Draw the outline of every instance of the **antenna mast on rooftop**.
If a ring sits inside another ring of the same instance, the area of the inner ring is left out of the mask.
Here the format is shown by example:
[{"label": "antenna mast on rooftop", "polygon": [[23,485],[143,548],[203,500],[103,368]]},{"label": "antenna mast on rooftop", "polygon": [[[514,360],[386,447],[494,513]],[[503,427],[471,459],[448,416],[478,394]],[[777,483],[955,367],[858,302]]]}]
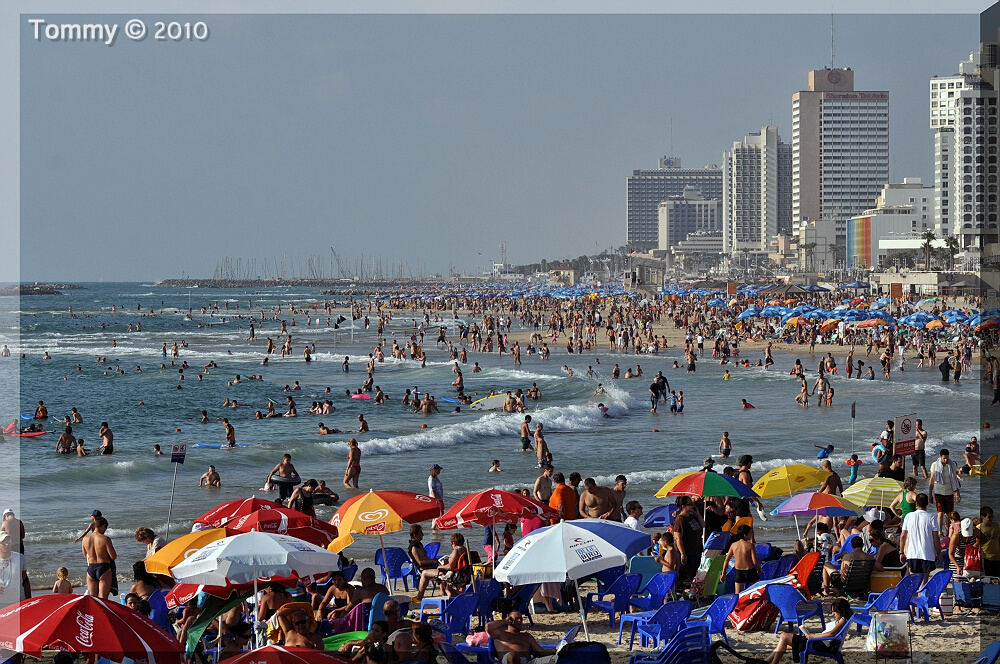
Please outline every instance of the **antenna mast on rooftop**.
[{"label": "antenna mast on rooftop", "polygon": [[835,12],[831,11],[830,20],[831,42],[831,52],[830,69],[834,69],[835,45],[835,28],[834,13]]}]

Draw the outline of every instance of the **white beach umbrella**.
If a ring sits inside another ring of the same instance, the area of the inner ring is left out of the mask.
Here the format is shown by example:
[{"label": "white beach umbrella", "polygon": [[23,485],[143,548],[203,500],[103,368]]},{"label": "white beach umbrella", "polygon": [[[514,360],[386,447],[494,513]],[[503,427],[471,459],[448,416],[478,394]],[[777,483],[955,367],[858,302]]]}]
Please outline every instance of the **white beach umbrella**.
[{"label": "white beach umbrella", "polygon": [[254,582],[254,597],[257,597],[257,580],[262,578],[298,575],[303,576],[320,574],[340,569],[339,556],[323,548],[291,536],[259,532],[248,532],[210,542],[182,562],[172,568],[171,572],[177,580],[187,583],[222,586],[233,584]]},{"label": "white beach umbrella", "polygon": [[516,586],[532,583],[561,582],[572,579],[575,583],[586,639],[589,637],[577,580],[609,568],[626,564],[627,554],[610,542],[588,530],[564,521],[551,527],[534,532],[518,541],[494,570],[494,579]]}]

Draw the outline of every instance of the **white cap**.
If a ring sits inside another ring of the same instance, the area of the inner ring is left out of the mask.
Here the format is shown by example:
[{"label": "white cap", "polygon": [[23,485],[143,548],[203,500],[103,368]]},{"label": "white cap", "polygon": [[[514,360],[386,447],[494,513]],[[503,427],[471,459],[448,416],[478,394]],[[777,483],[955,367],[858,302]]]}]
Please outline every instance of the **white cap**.
[{"label": "white cap", "polygon": [[868,522],[871,522],[876,520],[880,520],[884,522],[886,518],[886,513],[882,510],[874,507],[865,512],[865,517]]},{"label": "white cap", "polygon": [[14,516],[14,510],[11,508],[6,508],[1,516],[5,517],[9,514]]},{"label": "white cap", "polygon": [[973,522],[971,518],[966,518],[961,521],[961,535],[964,537],[969,537],[973,535]]}]

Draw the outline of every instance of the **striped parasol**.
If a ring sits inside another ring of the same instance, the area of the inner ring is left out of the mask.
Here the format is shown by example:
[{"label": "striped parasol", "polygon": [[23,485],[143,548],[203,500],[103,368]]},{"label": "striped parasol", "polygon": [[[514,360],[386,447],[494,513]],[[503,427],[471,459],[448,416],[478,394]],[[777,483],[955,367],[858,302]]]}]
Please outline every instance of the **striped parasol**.
[{"label": "striped parasol", "polygon": [[885,507],[890,505],[898,494],[902,491],[902,484],[893,478],[876,477],[860,480],[849,488],[843,491],[843,497],[859,506],[880,507]]}]

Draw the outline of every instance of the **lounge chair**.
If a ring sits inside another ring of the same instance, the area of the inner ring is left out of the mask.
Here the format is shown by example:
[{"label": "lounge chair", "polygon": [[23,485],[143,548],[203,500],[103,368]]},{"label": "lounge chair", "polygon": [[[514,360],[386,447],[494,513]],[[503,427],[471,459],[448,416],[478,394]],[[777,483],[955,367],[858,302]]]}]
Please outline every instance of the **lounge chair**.
[{"label": "lounge chair", "polygon": [[[802,664],[808,664],[809,656],[832,659],[839,664],[844,664],[843,656],[841,652],[844,639],[846,638],[851,621],[846,621],[840,629],[833,637],[817,638],[811,638],[807,639],[805,648],[800,655]],[[832,639],[834,641],[833,650],[818,650],[816,646]]]},{"label": "lounge chair", "polygon": [[637,555],[632,557],[629,561],[628,568],[628,573],[638,573],[643,577],[639,587],[639,592],[643,592],[653,577],[662,572],[662,565],[650,556],[641,556]]},{"label": "lounge chair", "polygon": [[983,462],[973,465],[969,471],[969,475],[990,476],[994,465],[997,461],[998,455],[994,454],[989,457]]},{"label": "lounge chair", "polygon": [[791,628],[802,625],[805,620],[817,616],[825,630],[825,616],[822,602],[806,600],[793,585],[781,583],[775,583],[766,586],[767,599],[779,609],[780,616],[775,625],[775,633],[777,633],[783,623],[787,622]]},{"label": "lounge chair", "polygon": [[[636,592],[641,581],[641,574],[623,574],[604,592],[588,593],[584,601],[583,611],[585,620],[591,608],[606,611],[609,615],[610,628],[613,628],[617,618],[617,614],[627,612],[630,599]],[[611,594],[614,600],[608,601],[603,598]]]},{"label": "lounge chair", "polygon": [[707,626],[697,626],[682,629],[672,638],[660,652],[652,655],[634,655],[629,660],[629,664],[710,664],[710,648],[711,642]]},{"label": "lounge chair", "polygon": [[923,588],[912,596],[910,605],[914,610],[917,617],[923,616],[925,623],[929,622],[930,610],[937,607],[943,621],[945,616],[939,602],[941,594],[951,581],[953,573],[951,570],[939,570],[932,574]]},{"label": "lounge chair", "polygon": [[870,628],[872,616],[873,612],[887,611],[894,604],[897,590],[894,586],[886,590],[881,593],[869,595],[869,600],[864,606],[851,606],[853,612],[850,622],[857,624],[857,633],[860,634],[862,626]]},{"label": "lounge chair", "polygon": [[847,598],[865,597],[869,594],[871,574],[874,569],[875,560],[850,560],[847,571],[842,579],[843,587],[843,593]]},{"label": "lounge chair", "polygon": [[653,647],[658,648],[661,641],[666,641],[671,638],[684,627],[685,622],[691,614],[691,610],[694,605],[684,599],[666,603],[641,622],[632,622],[632,633],[628,641],[628,649],[632,650],[632,643],[637,628],[644,648],[646,645],[646,639],[653,639]]},{"label": "lounge chair", "polygon": [[686,622],[687,626],[695,626],[699,624],[707,624],[709,631],[709,635],[716,634],[721,634],[724,640],[728,645],[728,637],[725,631],[725,627],[728,617],[736,607],[739,597],[735,594],[724,594],[716,597],[712,604],[706,609],[693,613]]}]

